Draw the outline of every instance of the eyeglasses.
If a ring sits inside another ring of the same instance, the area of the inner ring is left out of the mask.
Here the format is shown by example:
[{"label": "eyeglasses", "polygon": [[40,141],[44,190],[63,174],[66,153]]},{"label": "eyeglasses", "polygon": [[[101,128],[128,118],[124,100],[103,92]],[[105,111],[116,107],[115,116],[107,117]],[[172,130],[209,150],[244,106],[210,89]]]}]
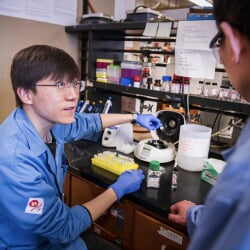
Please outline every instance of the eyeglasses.
[{"label": "eyeglasses", "polygon": [[75,89],[80,92],[85,90],[85,82],[83,81],[79,81],[78,80],[71,82],[67,82],[59,81],[54,84],[38,84],[35,86],[41,86],[56,87],[58,89],[63,90],[67,88],[73,87]]},{"label": "eyeglasses", "polygon": [[223,32],[221,31],[223,30],[219,30],[218,32],[211,41],[209,45],[209,48],[212,49],[214,55],[218,62],[219,60],[220,62],[220,58],[219,51],[223,42],[224,42],[225,37]]}]

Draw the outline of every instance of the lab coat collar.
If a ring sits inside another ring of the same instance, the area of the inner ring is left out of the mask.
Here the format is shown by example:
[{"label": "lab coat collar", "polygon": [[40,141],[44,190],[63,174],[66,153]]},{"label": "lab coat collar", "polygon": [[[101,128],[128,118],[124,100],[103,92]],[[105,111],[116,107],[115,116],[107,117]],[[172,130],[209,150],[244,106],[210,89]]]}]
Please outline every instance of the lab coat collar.
[{"label": "lab coat collar", "polygon": [[20,129],[23,133],[24,136],[26,137],[29,148],[33,151],[32,152],[38,156],[45,152],[47,150],[47,146],[46,145],[39,134],[34,126],[23,109],[21,108],[17,108],[14,115],[16,118],[16,120]]}]

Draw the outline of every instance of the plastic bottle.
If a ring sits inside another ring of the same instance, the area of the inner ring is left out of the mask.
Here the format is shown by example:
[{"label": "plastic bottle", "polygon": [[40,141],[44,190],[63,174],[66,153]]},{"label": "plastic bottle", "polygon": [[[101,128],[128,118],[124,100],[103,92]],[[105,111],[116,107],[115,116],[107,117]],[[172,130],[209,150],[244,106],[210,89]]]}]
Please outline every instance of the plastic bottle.
[{"label": "plastic bottle", "polygon": [[147,176],[147,187],[158,188],[160,187],[160,174],[161,176],[160,167],[160,162],[155,160],[151,161],[150,162],[150,163]]},{"label": "plastic bottle", "polygon": [[102,113],[103,113],[107,114],[109,111],[109,110],[112,106],[112,97],[109,97],[105,103]]},{"label": "plastic bottle", "polygon": [[134,76],[133,88],[134,87],[140,88],[140,76]]}]

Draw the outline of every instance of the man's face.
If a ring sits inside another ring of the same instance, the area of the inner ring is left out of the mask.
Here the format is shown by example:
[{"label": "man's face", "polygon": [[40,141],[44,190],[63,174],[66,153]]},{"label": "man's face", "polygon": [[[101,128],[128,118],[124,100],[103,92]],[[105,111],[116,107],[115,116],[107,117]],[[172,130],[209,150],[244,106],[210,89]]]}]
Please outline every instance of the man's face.
[{"label": "man's face", "polygon": [[32,98],[32,114],[33,118],[37,120],[40,123],[46,125],[46,123],[50,124],[53,126],[55,123],[68,124],[72,123],[74,120],[74,115],[76,106],[78,102],[79,94],[79,86],[74,86],[70,85],[64,78],[61,82],[66,83],[61,85],[55,85],[59,82],[49,79],[45,79],[37,82],[36,86],[37,92],[35,93],[31,92]]},{"label": "man's face", "polygon": [[[234,33],[233,32],[230,38],[226,35],[220,47],[219,51],[220,59],[223,64],[232,84],[242,97],[249,101],[250,101],[250,79],[249,64],[248,60],[249,56],[249,44],[247,49],[243,46],[244,42],[242,41],[246,38],[240,35],[238,37],[234,37]],[[232,46],[236,46],[236,48]],[[237,54],[238,51],[238,56]]]}]

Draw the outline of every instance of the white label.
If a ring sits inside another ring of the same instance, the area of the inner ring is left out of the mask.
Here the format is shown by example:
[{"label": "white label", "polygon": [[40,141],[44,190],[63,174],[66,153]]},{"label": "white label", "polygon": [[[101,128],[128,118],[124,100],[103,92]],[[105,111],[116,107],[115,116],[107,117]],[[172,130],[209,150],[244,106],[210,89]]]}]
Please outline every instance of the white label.
[{"label": "white label", "polygon": [[179,145],[178,150],[184,155],[190,156],[193,157],[202,157],[206,156],[209,150],[210,140],[208,139],[197,139],[186,137],[181,137],[179,141]]},{"label": "white label", "polygon": [[42,214],[44,205],[44,199],[42,198],[29,198],[28,202],[25,209],[25,213],[36,214]]},{"label": "white label", "polygon": [[183,237],[172,231],[166,229],[162,227],[160,227],[158,231],[159,234],[168,239],[169,239],[174,242],[179,243],[177,244],[182,245]]}]

